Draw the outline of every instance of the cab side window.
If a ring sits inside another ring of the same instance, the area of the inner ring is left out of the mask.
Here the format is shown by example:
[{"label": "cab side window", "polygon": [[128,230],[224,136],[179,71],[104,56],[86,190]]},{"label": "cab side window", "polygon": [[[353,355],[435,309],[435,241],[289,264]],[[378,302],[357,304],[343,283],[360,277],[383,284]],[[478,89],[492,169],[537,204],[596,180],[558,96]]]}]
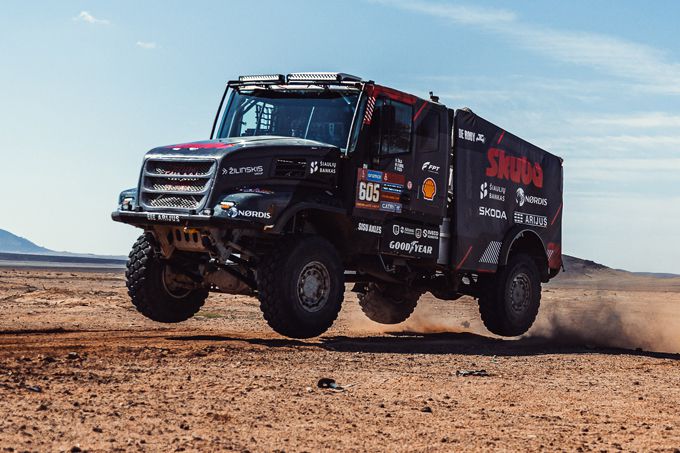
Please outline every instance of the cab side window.
[{"label": "cab side window", "polygon": [[434,109],[428,108],[425,115],[416,129],[416,148],[418,153],[423,153],[437,151],[440,131],[440,114]]},{"label": "cab side window", "polygon": [[407,104],[386,98],[378,98],[376,101],[373,119],[373,129],[371,135],[371,147],[374,151],[374,155],[387,155],[407,153],[411,151],[412,131],[412,123],[413,107]]}]

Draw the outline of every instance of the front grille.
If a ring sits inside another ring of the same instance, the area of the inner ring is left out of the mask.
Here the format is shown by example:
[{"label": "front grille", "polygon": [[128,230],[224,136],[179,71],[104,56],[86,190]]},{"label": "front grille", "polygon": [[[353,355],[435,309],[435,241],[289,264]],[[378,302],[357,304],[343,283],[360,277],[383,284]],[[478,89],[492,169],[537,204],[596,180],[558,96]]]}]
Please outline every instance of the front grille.
[{"label": "front grille", "polygon": [[141,188],[142,193],[141,200],[143,206],[156,209],[166,208],[188,210],[199,210],[204,206],[216,168],[216,160],[187,160],[183,161],[155,159],[149,159],[146,163],[142,177]]},{"label": "front grille", "polygon": [[295,158],[293,159],[277,159],[275,169],[274,175],[277,177],[304,178],[306,174],[307,163],[305,159]]}]

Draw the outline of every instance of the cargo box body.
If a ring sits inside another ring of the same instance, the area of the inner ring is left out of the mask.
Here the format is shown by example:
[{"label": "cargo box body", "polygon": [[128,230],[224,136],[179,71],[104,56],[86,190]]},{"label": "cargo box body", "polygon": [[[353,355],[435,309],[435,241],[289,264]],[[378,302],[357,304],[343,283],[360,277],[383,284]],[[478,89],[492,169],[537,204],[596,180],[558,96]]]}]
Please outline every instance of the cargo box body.
[{"label": "cargo box body", "polygon": [[453,249],[451,264],[456,271],[468,271],[478,273],[495,272],[498,266],[504,264],[514,238],[528,236],[540,238],[551,274],[556,273],[561,266],[561,219],[563,203],[562,160],[555,156],[500,128],[468,110],[457,110],[455,116],[453,132],[453,202],[450,208],[453,226]]}]

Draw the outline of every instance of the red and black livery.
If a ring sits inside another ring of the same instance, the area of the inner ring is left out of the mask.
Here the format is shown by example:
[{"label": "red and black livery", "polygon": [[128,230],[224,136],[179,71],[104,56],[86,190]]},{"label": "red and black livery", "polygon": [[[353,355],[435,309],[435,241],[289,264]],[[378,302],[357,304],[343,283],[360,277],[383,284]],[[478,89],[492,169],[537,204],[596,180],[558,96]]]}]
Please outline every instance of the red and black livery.
[{"label": "red and black livery", "polygon": [[465,294],[478,298],[483,323],[495,334],[509,336],[523,334],[533,323],[540,303],[540,285],[559,273],[561,260],[562,160],[477,116],[468,109],[450,110],[432,95],[428,100],[343,73],[297,73],[245,76],[229,83],[220,104],[209,140],[155,148],[146,154],[136,188],[122,192],[113,219],[143,228],[144,232],[130,254],[127,277],[132,302],[142,314],[161,322],[179,322],[192,316],[202,305],[210,291],[257,295],[266,320],[279,333],[293,337],[318,336],[331,326],[342,304],[345,283],[353,283],[364,313],[374,321],[391,324],[406,320],[424,291],[451,301]]}]

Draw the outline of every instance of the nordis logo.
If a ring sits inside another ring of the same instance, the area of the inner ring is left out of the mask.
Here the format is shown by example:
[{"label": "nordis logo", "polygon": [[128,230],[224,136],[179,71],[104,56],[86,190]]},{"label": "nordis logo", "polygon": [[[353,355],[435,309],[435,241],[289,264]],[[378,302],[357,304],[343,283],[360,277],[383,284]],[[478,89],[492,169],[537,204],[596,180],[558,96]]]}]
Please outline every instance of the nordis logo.
[{"label": "nordis logo", "polygon": [[494,148],[490,148],[487,154],[489,166],[486,170],[487,177],[494,177],[499,179],[510,180],[516,183],[521,183],[525,185],[533,184],[537,188],[543,188],[543,168],[537,163],[533,163],[524,157],[520,158],[507,155],[504,150]]}]

